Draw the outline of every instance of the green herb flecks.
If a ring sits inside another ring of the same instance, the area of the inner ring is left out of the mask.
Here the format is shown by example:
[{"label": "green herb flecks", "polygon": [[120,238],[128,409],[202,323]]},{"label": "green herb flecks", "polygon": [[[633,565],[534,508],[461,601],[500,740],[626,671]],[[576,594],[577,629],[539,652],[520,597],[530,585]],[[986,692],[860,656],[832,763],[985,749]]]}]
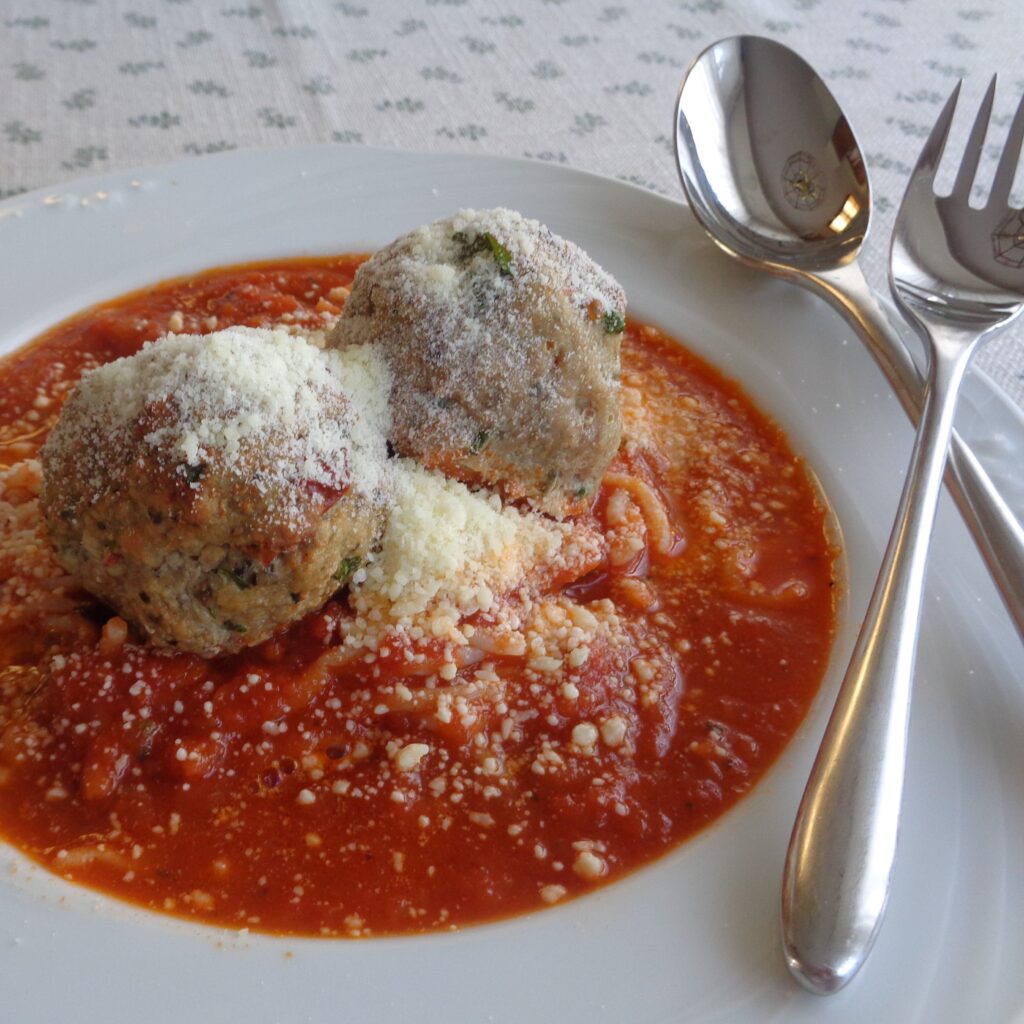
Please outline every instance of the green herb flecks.
[{"label": "green herb flecks", "polygon": [[625,316],[620,312],[614,309],[605,313],[602,320],[605,333],[610,334],[618,334],[623,332],[625,327]]},{"label": "green herb flecks", "polygon": [[490,438],[491,434],[489,430],[480,430],[473,438],[470,447],[471,454],[478,454],[484,450]]},{"label": "green herb flecks", "polygon": [[574,498],[581,499],[587,496],[589,489],[585,484],[581,486],[577,487],[574,493]]},{"label": "green herb flecks", "polygon": [[357,556],[346,556],[340,563],[338,568],[333,577],[340,585],[345,585],[361,564],[361,558]]},{"label": "green herb flecks", "polygon": [[501,275],[511,277],[513,260],[510,252],[491,232],[482,232],[471,239],[466,232],[459,231],[452,234],[452,240],[458,243],[461,247],[460,258],[464,261],[481,252],[489,251],[497,264]]},{"label": "green herb flecks", "polygon": [[247,590],[251,588],[252,584],[245,579],[240,573],[222,565],[218,570],[224,577],[235,585],[240,590]]},{"label": "green herb flecks", "polygon": [[183,473],[187,481],[190,485],[198,483],[204,475],[207,468],[205,464],[200,464],[194,465],[186,464],[183,468]]},{"label": "green herb flecks", "polygon": [[223,624],[226,629],[236,633],[243,634],[248,632],[247,627],[231,620],[225,620]]},{"label": "green herb flecks", "polygon": [[551,468],[546,474],[542,486],[542,493],[546,494],[551,490],[558,478],[558,471]]},{"label": "green herb flecks", "polygon": [[482,236],[488,245],[495,260],[498,265],[500,273],[505,276],[511,276],[512,272],[512,256],[508,249],[501,243],[496,238],[493,234],[486,232]]}]

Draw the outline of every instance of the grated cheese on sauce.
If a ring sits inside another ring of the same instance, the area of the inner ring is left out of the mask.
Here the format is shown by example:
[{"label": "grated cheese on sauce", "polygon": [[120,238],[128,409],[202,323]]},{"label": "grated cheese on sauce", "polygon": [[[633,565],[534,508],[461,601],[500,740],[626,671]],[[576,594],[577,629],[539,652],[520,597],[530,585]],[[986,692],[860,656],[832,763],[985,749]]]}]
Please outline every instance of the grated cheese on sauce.
[{"label": "grated cheese on sauce", "polygon": [[79,603],[76,599],[77,584],[58,563],[46,531],[39,505],[39,492],[43,480],[38,460],[30,459],[0,469],[0,633],[22,629],[28,632],[47,614],[62,614],[74,610]]},{"label": "grated cheese on sauce", "polygon": [[355,609],[363,614],[375,608],[392,620],[411,620],[433,609],[454,620],[492,607],[497,597],[521,584],[534,566],[555,566],[566,558],[575,534],[574,527],[502,504],[498,495],[484,491],[474,492],[461,483],[424,468],[411,460],[399,460],[395,466],[394,499],[380,550],[366,571],[357,575],[351,599]]},{"label": "grated cheese on sauce", "polygon": [[[388,381],[374,350],[353,348],[325,355],[351,409],[346,457],[354,484],[369,478],[385,485],[395,513],[380,509],[384,543],[348,576],[354,616],[331,601],[309,623],[247,659],[192,676],[190,665],[130,642],[122,619],[109,619],[97,638],[95,606],[87,605],[47,550],[38,504],[41,470],[30,442],[0,474],[0,595],[16,614],[0,623],[0,636],[26,669],[0,673],[0,801],[13,834],[21,835],[21,809],[35,798],[44,816],[20,842],[53,868],[157,908],[260,929],[355,935],[443,928],[498,912],[554,904],[604,882],[693,831],[758,778],[748,712],[787,695],[765,689],[792,674],[787,658],[761,657],[751,692],[716,685],[745,679],[747,663],[730,664],[730,651],[752,643],[760,653],[772,610],[762,588],[748,612],[743,607],[750,572],[721,546],[726,537],[754,552],[759,538],[742,533],[745,504],[765,517],[778,503],[749,502],[748,484],[795,471],[791,459],[779,471],[749,429],[734,429],[728,390],[713,404],[679,358],[632,352],[624,379],[645,431],[627,429],[625,451],[644,471],[635,476],[628,457],[608,474],[595,516],[557,524],[410,463],[386,459]],[[671,489],[693,525],[682,573],[665,563],[675,533],[655,469],[671,465],[677,483],[693,459],[703,466],[710,449],[729,471],[757,455],[764,467],[732,488]],[[809,640],[787,592],[781,624],[796,649]],[[804,543],[810,532],[789,498],[790,531]],[[395,883],[387,864],[417,901],[394,900]],[[465,864],[484,871],[482,884],[465,887]],[[39,653],[22,651],[22,635],[44,637]],[[32,403],[37,410],[64,398],[54,389]],[[223,837],[211,861],[201,851],[210,835]],[[260,904],[253,909],[250,884],[259,874]],[[288,871],[278,871],[281,849],[291,854]],[[721,609],[707,601],[726,583]],[[765,718],[761,735],[769,741],[776,724]],[[176,858],[182,873],[161,871]],[[827,594],[827,566],[817,584]]]}]

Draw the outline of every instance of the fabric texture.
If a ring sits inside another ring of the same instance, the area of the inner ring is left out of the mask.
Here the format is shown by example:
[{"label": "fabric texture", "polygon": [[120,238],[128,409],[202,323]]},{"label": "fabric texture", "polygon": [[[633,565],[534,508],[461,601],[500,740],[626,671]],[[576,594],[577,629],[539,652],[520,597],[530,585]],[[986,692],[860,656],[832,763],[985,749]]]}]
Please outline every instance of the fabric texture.
[{"label": "fabric texture", "polygon": [[[519,156],[567,164],[680,197],[672,146],[674,100],[681,75],[693,57],[713,40],[737,33],[761,33],[795,48],[821,72],[849,115],[867,158],[876,209],[863,263],[870,282],[884,292],[891,221],[921,144],[957,78],[965,78],[965,108],[975,107],[992,73],[1002,74],[986,166],[990,171],[1024,81],[1019,42],[1024,35],[1024,4],[1013,0],[657,0],[612,3],[590,0],[64,0],[0,0],[0,198],[73,177],[242,147],[334,142],[419,150],[449,150]],[[1007,332],[984,349],[978,360],[1018,403],[1024,404],[1024,325]],[[972,112],[957,119],[953,141],[964,137]]]}]

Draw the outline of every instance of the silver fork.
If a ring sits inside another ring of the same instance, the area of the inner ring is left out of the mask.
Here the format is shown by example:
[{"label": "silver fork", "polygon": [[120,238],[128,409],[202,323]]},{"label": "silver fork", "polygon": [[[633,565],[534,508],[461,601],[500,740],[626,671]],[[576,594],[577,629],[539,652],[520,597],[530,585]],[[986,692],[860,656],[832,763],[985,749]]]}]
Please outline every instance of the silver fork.
[{"label": "silver fork", "polygon": [[961,87],[956,85],[923,149],[900,207],[890,253],[890,286],[900,309],[925,340],[929,356],[926,400],[896,520],[861,631],[801,803],[788,850],[783,889],[783,931],[788,966],[804,987],[823,993],[839,990],[859,970],[873,943],[884,915],[895,857],[904,774],[911,691],[927,555],[959,389],[969,362],[981,342],[1011,322],[1024,309],[1024,211],[1009,208],[1009,197],[1024,135],[1024,98],[1016,111],[985,208],[971,208],[969,199],[983,147],[995,92],[994,77],[976,117],[951,195],[937,197],[933,187]]}]

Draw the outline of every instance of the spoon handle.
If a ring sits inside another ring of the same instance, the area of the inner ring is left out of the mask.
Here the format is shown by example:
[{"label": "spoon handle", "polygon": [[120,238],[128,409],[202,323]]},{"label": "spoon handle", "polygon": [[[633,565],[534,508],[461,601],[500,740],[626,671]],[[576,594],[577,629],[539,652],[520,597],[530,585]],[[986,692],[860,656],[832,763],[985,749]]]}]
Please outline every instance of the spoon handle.
[{"label": "spoon handle", "polygon": [[[1020,635],[1024,638],[1024,527],[1002,496],[971,449],[954,430],[951,438],[946,476],[947,485],[969,529]],[[796,279],[799,283],[823,297],[845,317],[870,350],[915,427],[920,420],[924,396],[924,380],[906,345],[880,307],[856,262],[837,269],[814,275],[802,274]]]},{"label": "spoon handle", "polygon": [[861,967],[875,939],[886,907],[895,857],[903,786],[913,673],[929,543],[938,501],[957,395],[972,349],[968,344],[963,350],[935,351],[921,421],[896,520],[861,630],[799,808],[787,854],[782,893],[783,935],[787,962],[796,979],[810,991],[825,994],[843,987]]}]

